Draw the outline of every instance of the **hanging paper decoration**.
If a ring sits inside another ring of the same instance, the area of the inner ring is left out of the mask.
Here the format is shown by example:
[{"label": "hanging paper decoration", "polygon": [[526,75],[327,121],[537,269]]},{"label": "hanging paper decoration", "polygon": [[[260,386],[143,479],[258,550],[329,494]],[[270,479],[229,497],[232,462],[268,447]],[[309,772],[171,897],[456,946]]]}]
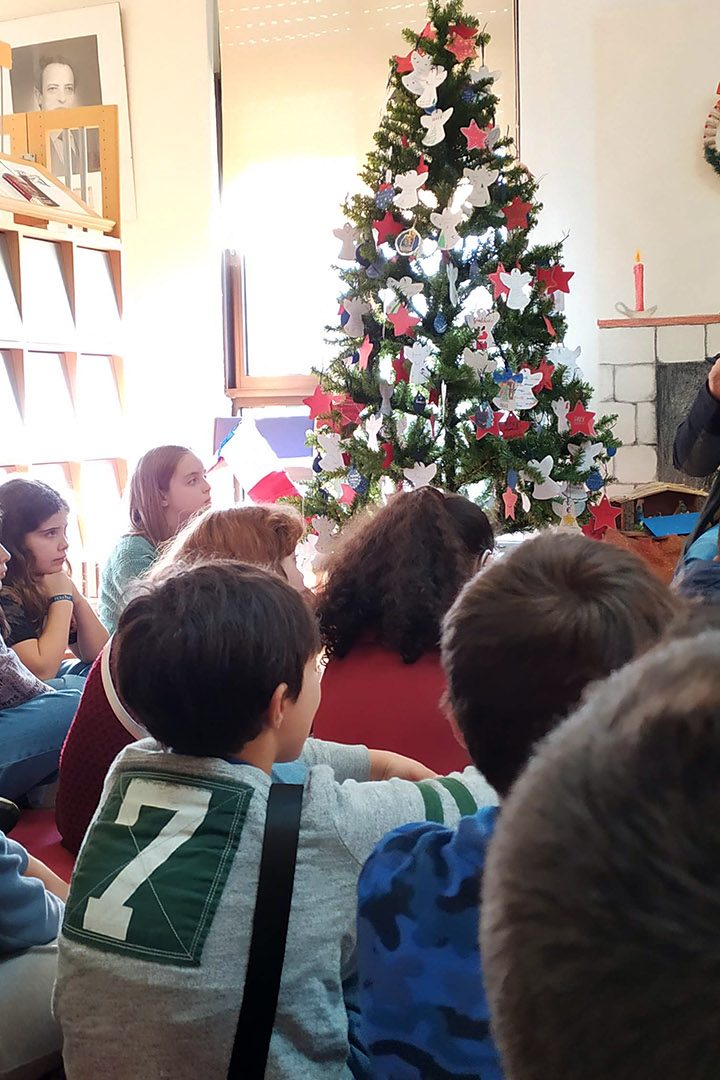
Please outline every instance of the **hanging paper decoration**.
[{"label": "hanging paper decoration", "polygon": [[472,188],[465,201],[473,207],[487,207],[491,201],[489,186],[497,180],[500,174],[499,170],[482,167],[477,169],[465,168],[463,175],[471,183]]},{"label": "hanging paper decoration", "polygon": [[377,234],[377,245],[385,243],[402,233],[405,227],[401,222],[397,221],[388,210],[382,219],[373,222],[373,228]]},{"label": "hanging paper decoration", "polygon": [[474,422],[476,429],[476,440],[480,440],[489,435],[500,436],[499,422],[503,413],[494,412],[489,404],[485,403],[477,409],[474,418]]},{"label": "hanging paper decoration", "polygon": [[355,254],[360,233],[360,230],[349,223],[345,223],[342,227],[333,230],[333,234],[341,241],[341,248],[338,258],[344,261],[355,261]]},{"label": "hanging paper decoration", "polygon": [[387,210],[393,202],[395,194],[394,184],[386,183],[381,185],[375,197],[376,206],[383,211]]},{"label": "hanging paper decoration", "polygon": [[460,235],[457,231],[457,225],[466,218],[462,210],[453,211],[449,206],[440,212],[434,212],[430,214],[431,223],[439,230],[438,244],[441,250],[449,250],[461,241]]},{"label": "hanging paper decoration", "polygon": [[610,528],[614,530],[618,518],[622,512],[622,507],[612,505],[605,495],[602,500],[595,506],[590,506],[590,513],[593,519],[593,528],[595,532],[600,532]]},{"label": "hanging paper decoration", "polygon": [[531,374],[528,369],[523,369],[515,374],[508,372],[497,372],[493,375],[494,381],[500,385],[500,393],[493,399],[494,403],[500,410],[516,412],[535,408],[538,403],[533,391],[542,378],[540,373]]},{"label": "hanging paper decoration", "polygon": [[367,479],[361,475],[355,466],[351,466],[347,475],[348,483],[356,493],[362,496],[366,494],[369,489],[369,483]]},{"label": "hanging paper decoration", "polygon": [[[422,294],[423,290],[423,286],[422,282],[415,282],[410,276],[404,276],[398,280],[392,277],[388,277],[387,282],[387,286],[393,289],[403,297],[408,300],[412,300],[414,296]],[[400,304],[399,300],[395,306],[390,306],[388,310],[396,310]]]},{"label": "hanging paper decoration", "polygon": [[405,359],[411,363],[409,381],[413,384],[425,384],[430,374],[430,369],[429,360],[432,355],[433,349],[431,344],[427,343],[416,342],[410,347],[405,347],[404,352]]},{"label": "hanging paper decoration", "polygon": [[539,284],[544,286],[548,294],[560,292],[565,293],[569,293],[569,281],[574,276],[574,272],[565,271],[561,265],[555,265],[547,268],[538,268],[536,275],[536,279]]},{"label": "hanging paper decoration", "polygon": [[463,352],[462,357],[462,361],[476,373],[479,377],[486,374],[493,374],[497,369],[497,361],[493,358],[489,357],[486,351],[477,351],[467,347]]},{"label": "hanging paper decoration", "polygon": [[314,420],[321,416],[329,414],[333,406],[338,400],[337,395],[330,394],[323,391],[320,385],[317,385],[310,397],[303,399],[303,404],[309,407],[310,413],[310,419]]},{"label": "hanging paper decoration", "polygon": [[524,437],[530,428],[530,422],[522,420],[513,413],[510,413],[505,420],[500,420],[499,425],[500,433],[505,440],[508,441]]},{"label": "hanging paper decoration", "polygon": [[500,273],[501,280],[508,290],[506,301],[508,307],[522,312],[529,305],[530,297],[526,291],[532,279],[532,275],[528,272],[523,272],[514,267],[509,273]]},{"label": "hanging paper decoration", "polygon": [[433,107],[437,101],[437,87],[441,85],[447,77],[447,70],[438,66],[433,65],[432,58],[416,50],[410,54],[411,71],[403,76],[402,83],[409,92],[416,97],[418,107],[425,109]]},{"label": "hanging paper decoration", "polygon": [[581,345],[572,350],[563,345],[552,345],[549,358],[556,367],[562,366],[566,368],[564,379],[570,381],[575,378],[582,378],[583,374],[579,366],[578,361],[582,351]]},{"label": "hanging paper decoration", "polygon": [[495,311],[479,311],[481,312],[469,313],[466,317],[466,323],[469,327],[477,332],[477,347],[485,352],[496,345],[493,335],[493,331],[500,318],[499,312]]},{"label": "hanging paper decoration", "polygon": [[442,334],[447,330],[447,320],[443,312],[438,312],[433,322],[433,326],[436,332]]},{"label": "hanging paper decoration", "polygon": [[571,434],[585,434],[589,436],[595,436],[594,422],[596,414],[594,412],[588,411],[582,402],[578,401],[574,408],[567,415]]},{"label": "hanging paper decoration", "polygon": [[364,370],[368,368],[368,363],[373,351],[373,346],[367,334],[366,334],[361,345],[357,351],[359,370]]},{"label": "hanging paper decoration", "polygon": [[344,468],[344,463],[340,446],[340,435],[336,434],[321,433],[323,434],[318,434],[317,439],[321,452],[320,464],[321,468],[324,472],[334,472]]},{"label": "hanging paper decoration", "polygon": [[405,173],[396,175],[395,184],[400,190],[394,197],[394,205],[403,210],[410,210],[417,206],[419,199],[419,189],[426,183],[427,173],[419,174],[416,169]]},{"label": "hanging paper decoration", "polygon": [[382,428],[383,420],[382,415],[372,415],[365,422],[365,430],[368,442],[368,448],[372,451],[376,452],[379,448],[378,436]]},{"label": "hanging paper decoration", "polygon": [[459,298],[457,290],[458,268],[451,262],[447,262],[446,270],[448,281],[448,292],[450,303],[454,306],[459,306]]},{"label": "hanging paper decoration", "polygon": [[[385,417],[392,415],[392,406],[391,402],[393,391],[393,386],[382,379],[379,383],[379,389],[381,397],[381,415]],[[396,379],[397,382],[397,374]]]},{"label": "hanging paper decoration", "polygon": [[447,51],[451,52],[456,58],[457,62],[462,63],[468,59],[474,59],[477,54],[477,45],[475,40],[478,30],[458,24],[456,27],[450,27],[451,34],[446,47]]},{"label": "hanging paper decoration", "polygon": [[420,323],[420,319],[410,314],[409,310],[402,304],[397,311],[388,315],[388,320],[393,324],[394,337],[402,336],[406,335],[416,327]]},{"label": "hanging paper decoration", "polygon": [[394,449],[392,443],[388,441],[381,445],[381,449],[384,453],[384,457],[382,465],[383,469],[389,469],[394,460]]},{"label": "hanging paper decoration", "polygon": [[595,493],[600,491],[604,486],[604,481],[602,476],[597,469],[593,469],[588,476],[585,482],[587,489],[591,492]]},{"label": "hanging paper decoration", "polygon": [[448,121],[453,112],[453,108],[449,107],[447,110],[435,109],[429,114],[420,117],[420,122],[422,126],[426,128],[426,134],[423,136],[422,143],[427,146],[437,145],[444,140],[445,136],[444,126]]},{"label": "hanging paper decoration", "polygon": [[505,215],[507,228],[513,230],[518,228],[525,229],[528,227],[528,215],[532,208],[532,203],[523,201],[517,195],[508,206],[503,208],[503,214]]},{"label": "hanging paper decoration", "polygon": [[510,291],[509,285],[505,283],[504,278],[506,274],[505,268],[502,262],[500,262],[496,271],[487,275],[489,281],[493,287],[493,298],[496,299],[507,297]]},{"label": "hanging paper decoration", "polygon": [[342,306],[348,318],[343,325],[344,332],[350,337],[356,338],[364,336],[365,330],[362,316],[370,312],[370,305],[359,297],[346,297],[343,301]]},{"label": "hanging paper decoration", "polygon": [[425,410],[427,406],[427,398],[422,394],[418,392],[413,401],[413,411],[420,416]]},{"label": "hanging paper decoration", "polygon": [[[547,500],[554,499],[563,492],[560,484],[552,478],[551,473],[555,463],[553,457],[549,455],[539,462],[534,459],[528,460],[528,467],[541,475],[541,481],[533,480],[533,487],[532,496],[537,500]],[[527,480],[531,480],[529,474],[525,474]]]},{"label": "hanging paper decoration", "polygon": [[603,443],[587,441],[580,444],[570,444],[568,448],[571,456],[576,460],[577,467],[582,471],[588,471],[594,468],[596,464],[596,460],[601,456],[604,450]]},{"label": "hanging paper decoration", "polygon": [[409,375],[407,365],[402,350],[400,355],[392,361],[392,365],[395,375],[395,384],[397,385],[403,382],[409,382]]},{"label": "hanging paper decoration", "polygon": [[421,235],[413,226],[402,231],[397,237],[395,244],[396,251],[401,255],[407,257],[411,257],[416,254],[421,245],[422,239]]},{"label": "hanging paper decoration", "polygon": [[502,496],[504,507],[504,515],[506,520],[515,520],[515,510],[518,499],[517,495],[512,488],[508,486]]},{"label": "hanging paper decoration", "polygon": [[557,418],[557,428],[559,433],[563,434],[569,431],[570,426],[567,418],[570,407],[569,402],[561,398],[551,402],[551,407]]},{"label": "hanging paper decoration", "polygon": [[[494,82],[499,80],[501,76],[501,70],[491,71],[484,63],[478,68],[468,70],[468,76],[470,80],[474,85],[478,86],[483,83]],[[491,88],[484,88],[483,93],[487,94]]]},{"label": "hanging paper decoration", "polygon": [[435,475],[437,471],[437,465],[433,463],[426,465],[421,463],[417,463],[410,468],[403,469],[403,473],[405,477],[412,485],[416,489],[428,486]]},{"label": "hanging paper decoration", "polygon": [[486,129],[481,129],[474,118],[473,118],[468,126],[460,129],[466,140],[468,150],[478,149],[480,150],[485,149],[488,144],[488,139],[492,135],[495,141],[497,140],[496,131],[499,136],[499,130],[491,126]]}]

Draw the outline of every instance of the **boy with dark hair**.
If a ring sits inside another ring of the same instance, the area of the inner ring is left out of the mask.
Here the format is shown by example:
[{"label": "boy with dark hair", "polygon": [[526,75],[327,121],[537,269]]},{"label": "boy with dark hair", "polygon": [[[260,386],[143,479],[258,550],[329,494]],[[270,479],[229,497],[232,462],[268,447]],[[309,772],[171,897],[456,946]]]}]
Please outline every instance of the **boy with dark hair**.
[{"label": "boy with dark hair", "polygon": [[[635,555],[570,532],[549,531],[529,540],[483,571],[465,587],[445,620],[441,656],[447,678],[449,712],[478,768],[503,799],[530,757],[535,743],[568,714],[590,682],[603,678],[657,641],[679,602]],[[490,1036],[478,946],[479,884],[488,843],[497,822],[498,807],[487,807],[463,819],[456,829],[426,823],[402,826],[381,841],[362,872],[359,884],[358,954],[363,1040],[369,1051],[375,1077],[478,1077],[494,1080],[502,1076],[496,1049]]]},{"label": "boy with dark hair", "polygon": [[355,977],[355,892],[360,868],[376,841],[392,826],[424,817],[426,800],[441,808],[448,821],[495,797],[474,767],[444,780],[361,782],[386,776],[399,757],[307,738],[320,699],[319,640],[315,620],[301,595],[277,576],[237,563],[216,562],[178,571],[147,586],[122,614],[116,637],[118,690],[131,713],[157,738],[129,746],[116,758],[77,863],[61,939],[56,1011],[63,1027],[65,1067],[70,1080],[172,1076],[176,1080],[226,1076],[242,999],[273,763],[301,758],[311,767],[305,784],[290,921],[267,1077],[351,1077],[363,1064],[350,1050],[346,1001],[352,998]]},{"label": "boy with dark hair", "polygon": [[508,1080],[716,1080],[720,1058],[717,994],[720,989],[720,678],[720,634],[713,633],[660,647],[607,682],[592,695],[582,709],[547,739],[507,800],[487,863],[483,891],[481,948],[493,1026]]}]

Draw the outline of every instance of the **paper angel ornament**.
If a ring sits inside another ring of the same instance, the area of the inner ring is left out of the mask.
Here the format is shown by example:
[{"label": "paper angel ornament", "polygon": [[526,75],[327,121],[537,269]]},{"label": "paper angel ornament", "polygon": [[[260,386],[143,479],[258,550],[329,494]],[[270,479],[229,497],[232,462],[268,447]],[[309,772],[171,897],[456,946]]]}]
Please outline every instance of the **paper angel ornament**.
[{"label": "paper angel ornament", "polygon": [[[542,475],[542,481],[533,480],[533,489],[532,496],[537,500],[543,500],[556,499],[562,492],[562,486],[552,478],[551,474],[555,463],[553,458],[549,454],[540,462],[533,459],[528,461],[528,466]],[[528,475],[524,474],[525,478],[529,479]]]},{"label": "paper angel ornament", "polygon": [[499,276],[502,283],[509,291],[506,301],[507,307],[515,310],[523,311],[531,301],[526,291],[532,280],[532,274],[528,272],[522,272],[514,267],[510,272],[500,272]]},{"label": "paper angel ornament", "polygon": [[419,173],[415,169],[403,174],[398,174],[395,178],[395,186],[401,189],[394,197],[393,202],[399,209],[409,210],[417,206],[419,199],[419,189],[425,184],[427,177],[427,172]]},{"label": "paper angel ornament", "polygon": [[379,445],[378,436],[382,427],[383,419],[382,415],[373,415],[368,418],[365,423],[365,430],[367,435],[368,447],[370,450],[375,452],[379,450]]},{"label": "paper angel ornament", "polygon": [[488,187],[497,180],[500,174],[499,170],[482,167],[477,169],[465,168],[462,176],[472,184],[472,188],[465,201],[475,207],[483,207],[488,206],[491,200]]},{"label": "paper angel ornament", "polygon": [[552,402],[551,407],[557,418],[557,428],[559,433],[565,433],[569,431],[569,423],[567,418],[570,407],[569,402],[562,398]]},{"label": "paper angel ornament", "polygon": [[356,251],[360,234],[360,230],[349,223],[345,223],[342,227],[333,230],[333,234],[341,241],[342,245],[338,258],[345,261],[355,261],[356,257]]},{"label": "paper angel ornament", "polygon": [[567,496],[560,501],[556,501],[551,504],[553,512],[560,520],[560,524],[567,527],[577,527],[577,519],[584,509],[583,505],[576,503]]},{"label": "paper angel ornament", "polygon": [[585,441],[580,444],[570,444],[568,449],[571,455],[576,459],[576,463],[579,469],[583,471],[590,471],[595,467],[597,459],[601,456],[604,450],[604,443],[594,443],[590,441]]},{"label": "paper angel ornament", "polygon": [[428,146],[436,145],[443,141],[445,137],[445,133],[444,126],[448,121],[453,112],[453,108],[450,107],[444,110],[438,109],[434,109],[432,113],[421,116],[420,121],[421,125],[426,128],[426,132],[422,140],[423,145]]},{"label": "paper angel ornament", "polygon": [[465,217],[462,210],[454,211],[447,206],[443,211],[430,213],[431,223],[440,230],[438,245],[441,250],[448,250],[454,247],[461,239],[456,227]]},{"label": "paper angel ornament", "polygon": [[311,523],[317,534],[316,552],[323,554],[329,554],[333,549],[335,537],[335,529],[334,522],[330,519],[324,516],[314,516]]},{"label": "paper angel ornament", "polygon": [[459,298],[457,290],[458,268],[451,262],[447,262],[447,271],[449,298],[451,304],[458,306],[459,302]]},{"label": "paper angel ornament", "polygon": [[342,303],[344,310],[349,316],[348,320],[342,327],[345,333],[350,337],[356,338],[364,336],[365,330],[362,316],[371,310],[370,305],[359,297],[346,297]]},{"label": "paper angel ornament", "polygon": [[411,56],[413,70],[402,78],[402,83],[408,91],[417,97],[418,108],[425,109],[433,107],[437,102],[437,87],[441,85],[447,77],[447,70],[443,68],[432,64],[432,58],[414,50]]},{"label": "paper angel ornament", "polygon": [[579,366],[578,361],[582,351],[581,345],[572,350],[563,345],[554,345],[549,351],[548,359],[557,367],[561,365],[567,369],[566,374],[568,381],[576,377],[582,378],[583,374]]},{"label": "paper angel ornament", "polygon": [[391,400],[393,392],[393,386],[382,379],[379,383],[379,388],[381,396],[381,415],[385,417],[392,415],[392,407]]},{"label": "paper angel ornament", "polygon": [[435,475],[437,471],[437,465],[434,463],[427,465],[421,463],[417,463],[410,468],[405,468],[403,471],[405,477],[412,485],[416,489],[428,486]]},{"label": "paper angel ornament", "polygon": [[430,374],[430,367],[428,362],[433,350],[431,345],[427,343],[416,342],[410,347],[405,347],[404,354],[406,360],[410,361],[411,366],[409,377],[409,382],[413,384],[424,384],[427,380]]},{"label": "paper angel ornament", "polygon": [[339,478],[331,478],[326,480],[325,480],[323,485],[329,496],[337,500],[341,500],[343,493],[343,486]]},{"label": "paper angel ornament", "polygon": [[466,323],[469,327],[477,332],[478,338],[478,347],[482,350],[487,350],[495,346],[493,331],[500,318],[499,312],[495,311],[481,311],[468,314],[466,317]]},{"label": "paper angel ornament", "polygon": [[503,411],[511,411],[516,413],[520,411],[535,408],[538,402],[534,394],[534,389],[542,380],[542,372],[531,373],[528,369],[522,369],[517,375],[501,381],[501,391],[493,400],[497,408]]},{"label": "paper angel ornament", "polygon": [[490,358],[485,350],[474,350],[466,347],[462,355],[462,362],[472,369],[479,377],[486,374],[492,374],[497,370],[498,364],[495,358]]},{"label": "paper angel ornament", "polygon": [[344,468],[344,464],[342,454],[340,447],[340,434],[318,434],[317,439],[321,454],[320,461],[320,466],[323,471],[328,472],[332,472],[340,470]]},{"label": "paper angel ornament", "polygon": [[476,84],[488,81],[495,82],[499,80],[501,76],[501,70],[492,71],[484,64],[477,68],[468,70],[468,76],[472,84]]},{"label": "paper angel ornament", "polygon": [[[413,296],[420,295],[423,291],[423,283],[414,281],[410,276],[404,276],[399,280],[392,277],[387,278],[387,286],[394,290],[407,300],[411,300]],[[400,306],[401,301],[397,301],[397,307]]]}]

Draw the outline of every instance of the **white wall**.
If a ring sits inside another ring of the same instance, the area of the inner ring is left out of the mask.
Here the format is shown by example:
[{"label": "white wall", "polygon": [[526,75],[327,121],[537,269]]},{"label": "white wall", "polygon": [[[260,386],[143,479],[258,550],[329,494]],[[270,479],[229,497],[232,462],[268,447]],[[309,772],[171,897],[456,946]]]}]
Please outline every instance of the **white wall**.
[{"label": "white wall", "polygon": [[540,191],[546,206],[542,229],[553,236],[568,228],[567,265],[577,271],[569,307],[571,344],[581,343],[590,362],[585,369],[593,376],[598,352],[594,320],[614,317],[616,300],[633,305],[632,264],[635,249],[641,249],[646,266],[646,304],[657,304],[659,315],[702,314],[720,310],[720,269],[717,258],[720,236],[720,181],[701,156],[704,119],[714,103],[718,78],[717,43],[720,33],[720,5],[693,0],[521,0],[522,157],[534,173],[545,180]]},{"label": "white wall", "polygon": [[[211,448],[212,417],[229,412],[223,393],[222,338],[219,248],[216,235],[218,203],[214,103],[212,66],[214,42],[209,0],[121,0],[137,203],[137,219],[123,224],[125,321],[128,401],[132,454],[162,442],[190,443],[206,456]],[[66,0],[0,0],[0,21],[63,10],[74,5]]]}]

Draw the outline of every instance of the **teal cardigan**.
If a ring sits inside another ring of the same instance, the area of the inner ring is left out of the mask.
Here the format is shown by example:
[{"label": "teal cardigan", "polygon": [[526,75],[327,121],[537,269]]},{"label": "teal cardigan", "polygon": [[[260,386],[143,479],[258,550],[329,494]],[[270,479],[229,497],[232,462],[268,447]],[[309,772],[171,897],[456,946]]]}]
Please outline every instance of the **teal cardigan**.
[{"label": "teal cardigan", "polygon": [[152,566],[158,556],[158,549],[143,536],[135,535],[126,535],[121,538],[110,555],[102,571],[98,611],[100,620],[110,634],[115,632],[119,617],[129,598],[129,591],[131,584]]}]

